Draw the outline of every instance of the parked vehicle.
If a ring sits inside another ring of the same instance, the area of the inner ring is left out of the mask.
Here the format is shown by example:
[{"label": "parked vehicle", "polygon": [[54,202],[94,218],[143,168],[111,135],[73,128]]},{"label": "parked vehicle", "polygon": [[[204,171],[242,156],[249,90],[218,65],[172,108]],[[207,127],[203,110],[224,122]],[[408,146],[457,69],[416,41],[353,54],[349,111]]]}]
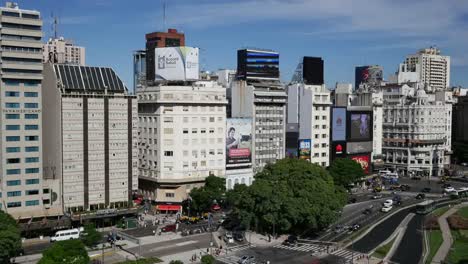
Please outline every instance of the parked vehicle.
[{"label": "parked vehicle", "polygon": [[254,264],[255,262],[255,257],[253,256],[242,256],[238,261],[237,263],[240,264]]},{"label": "parked vehicle", "polygon": [[244,240],[244,236],[240,233],[234,233],[234,240],[239,242],[243,242]]},{"label": "parked vehicle", "polygon": [[57,231],[54,236],[50,237],[50,240],[51,242],[68,240],[75,239],[79,239],[80,235],[80,233],[84,231],[82,227],[80,228],[71,229],[65,230]]},{"label": "parked vehicle", "polygon": [[356,203],[357,199],[354,197],[350,198],[349,197],[348,203],[352,204],[350,203]]},{"label": "parked vehicle", "polygon": [[296,246],[298,241],[298,240],[297,236],[293,235],[290,235],[283,243],[283,244],[291,246]]},{"label": "parked vehicle", "polygon": [[384,212],[389,212],[392,208],[392,206],[385,206],[383,207],[382,207],[381,211]]},{"label": "parked vehicle", "polygon": [[176,227],[178,227],[174,224],[170,225],[167,225],[161,228],[161,232],[176,232]]},{"label": "parked vehicle", "polygon": [[459,165],[466,167],[468,166],[468,163],[466,162],[464,162]]},{"label": "parked vehicle", "polygon": [[381,194],[377,194],[373,195],[372,199],[379,199],[383,197]]},{"label": "parked vehicle", "polygon": [[406,184],[404,184],[400,186],[401,191],[407,191],[411,189],[412,188],[408,185]]},{"label": "parked vehicle", "polygon": [[445,193],[455,192],[456,191],[453,187],[449,186],[451,187],[446,187],[444,190]]}]

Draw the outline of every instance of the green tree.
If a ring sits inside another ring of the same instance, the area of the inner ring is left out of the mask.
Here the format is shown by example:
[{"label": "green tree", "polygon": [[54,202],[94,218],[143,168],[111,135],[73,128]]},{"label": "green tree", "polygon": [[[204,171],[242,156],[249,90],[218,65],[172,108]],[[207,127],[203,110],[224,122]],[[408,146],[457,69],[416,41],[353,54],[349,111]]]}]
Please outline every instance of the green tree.
[{"label": "green tree", "polygon": [[347,188],[349,184],[353,183],[363,177],[365,174],[360,164],[353,160],[344,158],[336,158],[332,163],[328,170],[330,174],[333,178],[335,184]]},{"label": "green tree", "polygon": [[18,227],[14,219],[8,214],[0,210],[0,263],[10,263],[10,258],[16,256],[21,248],[21,241],[20,232]]},{"label": "green tree", "polygon": [[227,194],[229,203],[233,204],[233,217],[237,218],[244,227],[258,226],[261,230],[271,233],[283,233],[290,232],[297,233],[307,230],[319,230],[326,227],[336,219],[337,211],[341,210],[346,202],[346,195],[341,188],[336,188],[331,177],[328,172],[319,166],[303,160],[293,159],[283,159],[274,164],[268,165],[260,172],[256,174],[254,183],[248,187],[237,186]]},{"label": "green tree", "polygon": [[202,255],[201,262],[203,264],[214,264],[216,260],[212,255],[204,255],[203,257]]},{"label": "green tree", "polygon": [[170,264],[184,264],[182,261],[178,260],[173,260],[168,263]]},{"label": "green tree", "polygon": [[61,263],[76,264],[89,264],[90,259],[84,245],[81,240],[68,240],[56,242],[50,247],[43,252],[43,255],[38,264],[57,264]]},{"label": "green tree", "polygon": [[225,188],[225,179],[220,177],[212,176],[208,176],[205,181],[205,186],[198,188],[194,188],[190,193],[191,201],[190,203],[191,211],[201,213],[201,212],[209,210],[211,206],[215,200],[219,203],[223,198],[225,194],[226,189]]},{"label": "green tree", "polygon": [[84,234],[81,239],[82,239],[83,243],[88,247],[93,247],[97,245],[102,239],[102,235],[97,231],[94,225],[95,224],[88,224],[84,226]]}]

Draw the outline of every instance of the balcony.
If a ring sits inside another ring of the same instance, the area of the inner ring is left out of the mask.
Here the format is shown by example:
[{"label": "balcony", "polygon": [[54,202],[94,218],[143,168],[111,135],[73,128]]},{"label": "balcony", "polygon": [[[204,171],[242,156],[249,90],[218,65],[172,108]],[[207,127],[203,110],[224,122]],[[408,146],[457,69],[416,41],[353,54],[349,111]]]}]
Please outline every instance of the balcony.
[{"label": "balcony", "polygon": [[41,59],[43,55],[42,52],[37,52],[26,49],[28,48],[21,49],[23,48],[20,48],[16,49],[2,49],[1,51],[1,55],[2,57],[19,58]]},{"label": "balcony", "polygon": [[42,20],[38,19],[34,19],[22,18],[6,16],[1,16],[1,22],[4,23],[9,23],[25,25],[37,26],[41,26],[43,25]]},{"label": "balcony", "polygon": [[43,47],[43,43],[42,45],[41,41],[29,40],[11,39],[5,39],[5,38],[1,40],[1,45],[6,46],[26,47],[33,48],[38,48],[42,49]]},{"label": "balcony", "polygon": [[33,80],[42,80],[43,78],[43,74],[39,73],[25,73],[1,72],[2,78],[11,79]]},{"label": "balcony", "polygon": [[2,27],[1,30],[2,34],[16,35],[21,36],[38,37],[42,37],[42,31],[40,30],[33,30],[17,28],[10,28]]},{"label": "balcony", "polygon": [[30,62],[19,62],[3,61],[2,64],[2,68],[6,69],[10,69],[29,70],[43,70],[43,65],[42,63]]}]

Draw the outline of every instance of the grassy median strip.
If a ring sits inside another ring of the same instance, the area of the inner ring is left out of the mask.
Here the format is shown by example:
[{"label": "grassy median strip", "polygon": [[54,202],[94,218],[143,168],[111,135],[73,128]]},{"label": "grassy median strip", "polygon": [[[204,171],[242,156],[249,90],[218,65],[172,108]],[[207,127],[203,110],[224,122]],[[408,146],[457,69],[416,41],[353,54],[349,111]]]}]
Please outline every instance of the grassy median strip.
[{"label": "grassy median strip", "polygon": [[443,207],[437,209],[432,212],[432,215],[436,217],[439,217],[443,215],[443,214],[449,210],[449,207],[447,206]]},{"label": "grassy median strip", "polygon": [[429,245],[429,254],[426,261],[427,264],[430,264],[434,256],[440,247],[443,242],[442,232],[441,233],[440,229],[437,230],[430,230],[432,231],[426,230],[427,233],[428,231]]},{"label": "grassy median strip", "polygon": [[452,234],[453,238],[454,241],[447,257],[448,263],[463,263],[460,261],[468,259],[468,231],[466,230],[452,230]]},{"label": "grassy median strip", "polygon": [[375,250],[375,252],[373,254],[374,257],[381,259],[383,259],[387,254],[391,248],[396,239],[396,237],[388,243],[382,246]]},{"label": "grassy median strip", "polygon": [[464,207],[460,208],[457,212],[457,214],[463,217],[464,218],[468,219],[468,207]]}]

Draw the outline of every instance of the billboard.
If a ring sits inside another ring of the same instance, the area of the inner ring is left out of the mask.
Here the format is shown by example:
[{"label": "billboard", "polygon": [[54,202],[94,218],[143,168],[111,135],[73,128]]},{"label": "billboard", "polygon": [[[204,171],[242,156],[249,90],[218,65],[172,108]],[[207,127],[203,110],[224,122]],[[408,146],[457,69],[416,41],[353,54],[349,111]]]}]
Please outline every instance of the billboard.
[{"label": "billboard", "polygon": [[250,166],[252,162],[251,152],[252,148],[252,137],[251,133],[252,127],[252,119],[248,118],[231,118],[227,120],[226,150],[226,168]]},{"label": "billboard", "polygon": [[342,158],[346,157],[346,143],[345,141],[341,141],[339,142],[332,142],[331,147],[331,156],[332,160],[336,159],[337,158]]},{"label": "billboard", "polygon": [[346,139],[346,108],[333,108],[332,111],[332,141],[345,141]]},{"label": "billboard", "polygon": [[348,141],[372,141],[372,112],[349,112],[349,126]]},{"label": "billboard", "polygon": [[349,157],[353,160],[360,164],[363,169],[365,174],[369,174],[370,168],[370,154],[366,154],[368,155],[356,155]]},{"label": "billboard", "polygon": [[245,80],[249,79],[254,79],[265,80],[263,79],[274,80],[279,79],[279,53],[274,51],[246,49],[241,49],[243,50],[238,50],[237,65],[237,78]]},{"label": "billboard", "polygon": [[373,148],[373,143],[372,141],[368,141],[366,142],[348,142],[346,147],[347,151],[348,154],[367,153],[368,153],[372,152]]},{"label": "billboard", "polygon": [[300,139],[299,142],[299,159],[303,159],[310,160],[311,158],[311,140],[309,139]]},{"label": "billboard", "polygon": [[373,66],[364,66],[356,67],[355,70],[355,89],[358,89],[360,84],[362,83],[375,84],[379,84],[383,79],[383,69],[381,66],[375,65]]},{"label": "billboard", "polygon": [[159,81],[164,80],[174,81],[197,80],[199,79],[199,49],[191,47],[167,47],[163,48],[155,48],[155,80]]}]

